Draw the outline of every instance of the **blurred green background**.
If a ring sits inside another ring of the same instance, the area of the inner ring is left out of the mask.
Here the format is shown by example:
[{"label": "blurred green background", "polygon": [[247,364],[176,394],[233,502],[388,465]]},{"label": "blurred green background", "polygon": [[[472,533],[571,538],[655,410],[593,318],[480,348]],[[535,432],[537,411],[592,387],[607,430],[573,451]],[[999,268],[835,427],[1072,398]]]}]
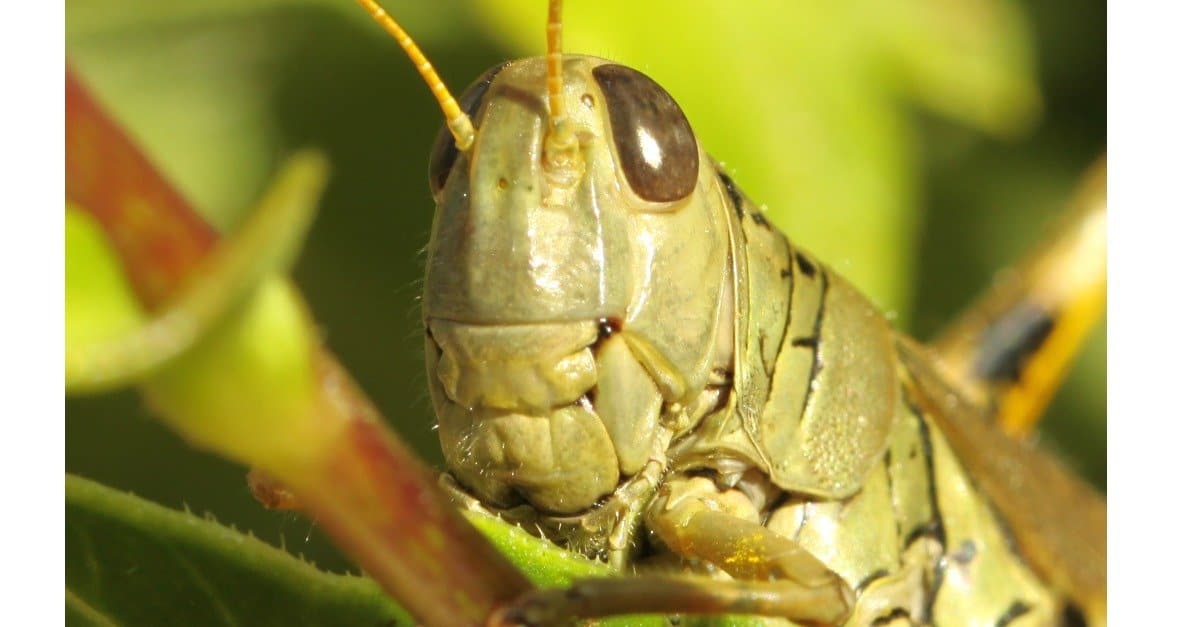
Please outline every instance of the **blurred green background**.
[{"label": "blurred green background", "polygon": [[[678,98],[704,145],[792,238],[855,280],[904,330],[928,338],[1040,235],[1067,199],[1081,172],[1106,148],[1106,8],[1100,1],[1020,2],[989,0],[718,1],[570,0],[565,7],[565,48],[617,60],[648,72]],[[432,207],[425,176],[429,146],[442,121],[431,97],[399,49],[349,0],[223,0],[165,3],[148,0],[67,0],[67,57],[80,76],[197,207],[222,229],[233,229],[284,155],[301,146],[317,146],[330,156],[336,172],[295,276],[331,346],[397,429],[435,465],[441,465],[423,373],[418,297]],[[154,420],[134,393],[67,401],[67,470],[172,506],[202,511],[337,570],[353,568],[299,515],[263,511],[245,489],[244,470],[189,448]],[[540,52],[545,6],[542,0],[393,1],[383,3],[421,44],[454,92],[503,59]],[[1045,438],[1100,487],[1105,485],[1106,355],[1102,329],[1096,333],[1045,423]]]}]

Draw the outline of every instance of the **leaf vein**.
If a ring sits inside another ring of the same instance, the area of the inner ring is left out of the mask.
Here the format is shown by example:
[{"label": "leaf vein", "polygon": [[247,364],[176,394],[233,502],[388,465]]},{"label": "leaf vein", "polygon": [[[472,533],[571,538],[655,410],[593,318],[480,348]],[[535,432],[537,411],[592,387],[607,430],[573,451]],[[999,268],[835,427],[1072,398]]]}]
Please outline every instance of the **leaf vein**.
[{"label": "leaf vein", "polygon": [[97,608],[89,603],[78,595],[72,592],[70,588],[66,588],[65,593],[66,605],[72,608],[81,615],[92,621],[93,624],[102,627],[120,627],[120,624]]},{"label": "leaf vein", "polygon": [[231,627],[238,627],[238,622],[233,614],[221,599],[216,588],[206,576],[184,555],[179,552],[174,546],[164,546],[168,553],[175,559],[194,582],[208,595],[209,599],[218,615],[222,618],[223,622]]}]

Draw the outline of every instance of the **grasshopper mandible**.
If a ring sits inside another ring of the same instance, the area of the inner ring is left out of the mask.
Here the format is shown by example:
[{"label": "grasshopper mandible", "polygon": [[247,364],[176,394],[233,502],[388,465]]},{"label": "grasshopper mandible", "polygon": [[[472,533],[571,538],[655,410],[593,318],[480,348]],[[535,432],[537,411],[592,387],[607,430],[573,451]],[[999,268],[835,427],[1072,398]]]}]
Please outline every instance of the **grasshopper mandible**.
[{"label": "grasshopper mandible", "polygon": [[[537,625],[632,611],[755,613],[820,624],[1102,624],[1105,619],[1104,500],[1045,454],[1003,434],[999,423],[1025,425],[1054,378],[1103,303],[1103,191],[1094,193],[1059,245],[1037,256],[1019,286],[993,296],[932,352],[904,337],[850,284],[787,240],[704,151],[678,103],[646,74],[604,59],[562,53],[561,0],[550,1],[547,56],[496,65],[455,100],[409,37],[373,0],[359,2],[402,43],[448,118],[430,158],[430,184],[437,204],[429,252],[423,308],[427,368],[452,495],[464,506],[494,513],[620,569],[659,575],[581,583],[569,592],[539,593],[503,613],[499,620]],[[1072,280],[1057,279],[1068,268],[1080,269]]]}]

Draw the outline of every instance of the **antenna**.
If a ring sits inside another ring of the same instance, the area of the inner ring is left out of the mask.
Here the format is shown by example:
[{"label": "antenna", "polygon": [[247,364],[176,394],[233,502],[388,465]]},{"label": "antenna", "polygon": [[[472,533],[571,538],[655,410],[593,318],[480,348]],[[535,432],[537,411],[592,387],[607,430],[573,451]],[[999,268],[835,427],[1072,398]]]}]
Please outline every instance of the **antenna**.
[{"label": "antenna", "polygon": [[550,0],[546,33],[547,39],[547,86],[550,118],[556,131],[565,118],[565,103],[563,76],[562,36],[562,0]]},{"label": "antenna", "polygon": [[[458,149],[464,151],[470,148],[474,140],[475,130],[471,121],[451,95],[433,67],[407,32],[374,0],[358,0],[358,2],[371,16],[382,27],[399,43],[433,93],[446,118],[449,129],[455,140],[455,144]],[[561,102],[561,52],[559,58],[559,90]]]},{"label": "antenna", "polygon": [[542,160],[549,178],[554,186],[561,188],[573,187],[581,178],[584,169],[578,135],[572,128],[567,117],[564,90],[562,42],[562,0],[550,0],[546,32],[547,36],[547,92],[550,122],[543,146]]}]

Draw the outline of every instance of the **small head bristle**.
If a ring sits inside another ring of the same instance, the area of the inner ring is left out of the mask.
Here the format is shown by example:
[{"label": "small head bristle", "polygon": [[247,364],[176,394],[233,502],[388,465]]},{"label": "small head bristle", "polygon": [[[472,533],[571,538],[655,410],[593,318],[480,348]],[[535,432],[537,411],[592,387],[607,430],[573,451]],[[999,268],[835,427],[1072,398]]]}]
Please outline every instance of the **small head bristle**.
[{"label": "small head bristle", "polygon": [[462,110],[421,50],[403,28],[374,0],[358,0],[359,3],[377,23],[395,39],[416,67],[423,80],[427,83],[444,114],[456,145],[461,150],[467,150],[474,141],[475,130],[470,119]]}]

